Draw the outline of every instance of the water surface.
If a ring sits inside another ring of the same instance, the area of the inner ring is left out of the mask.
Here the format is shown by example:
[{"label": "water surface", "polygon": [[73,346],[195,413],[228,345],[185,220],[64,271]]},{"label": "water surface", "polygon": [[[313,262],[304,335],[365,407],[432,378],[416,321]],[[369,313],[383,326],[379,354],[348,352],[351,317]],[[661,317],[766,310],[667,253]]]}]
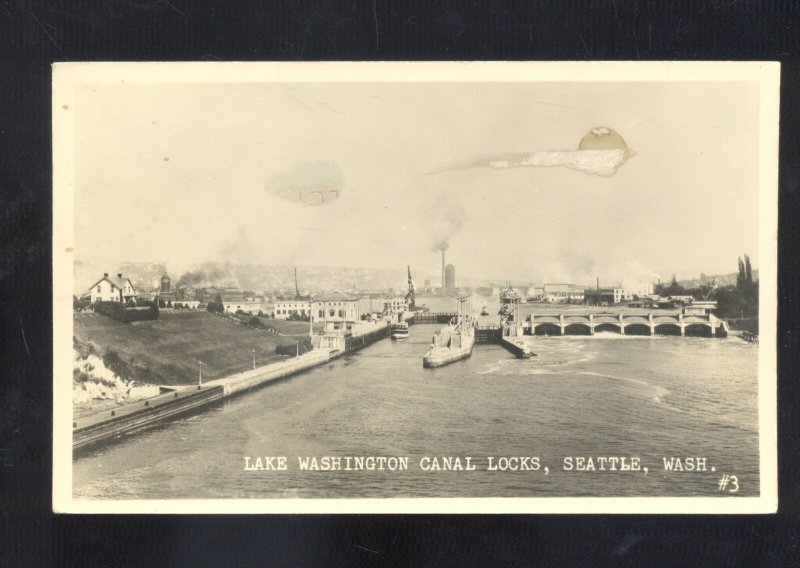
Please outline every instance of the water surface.
[{"label": "water surface", "polygon": [[[757,347],[734,338],[624,337],[616,334],[528,338],[538,357],[520,361],[498,345],[477,345],[470,359],[439,369],[422,369],[422,358],[436,325],[412,325],[409,340],[384,340],[350,356],[285,381],[230,399],[207,411],[127,437],[74,461],[74,491],[77,498],[118,499],[122,498],[419,497],[676,496],[719,496],[718,482],[722,473],[739,477],[739,495],[758,495]],[[408,456],[408,471],[299,471],[297,456]],[[564,457],[637,456],[649,473],[563,471]],[[422,471],[418,461],[424,456],[472,457],[476,471]],[[540,471],[487,471],[487,457],[539,456]],[[665,473],[661,459],[672,456],[707,457],[708,472]],[[287,456],[288,471],[244,471],[244,456]]]}]

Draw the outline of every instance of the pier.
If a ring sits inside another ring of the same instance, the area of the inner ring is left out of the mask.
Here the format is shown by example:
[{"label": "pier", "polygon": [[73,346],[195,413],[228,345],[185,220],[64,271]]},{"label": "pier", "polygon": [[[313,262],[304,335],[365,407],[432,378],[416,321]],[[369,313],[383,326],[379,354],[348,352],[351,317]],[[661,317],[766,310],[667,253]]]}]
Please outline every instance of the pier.
[{"label": "pier", "polygon": [[500,345],[504,347],[518,358],[528,358],[537,355],[531,351],[530,347],[523,337],[525,333],[524,327],[520,324],[510,323],[502,326],[501,332]]}]

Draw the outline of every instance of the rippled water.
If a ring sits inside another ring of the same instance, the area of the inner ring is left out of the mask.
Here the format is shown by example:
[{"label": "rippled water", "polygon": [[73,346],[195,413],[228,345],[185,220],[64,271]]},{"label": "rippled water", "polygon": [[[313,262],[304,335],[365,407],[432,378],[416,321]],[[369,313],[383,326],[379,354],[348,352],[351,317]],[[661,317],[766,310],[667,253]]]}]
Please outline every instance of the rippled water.
[{"label": "rippled water", "polygon": [[[470,359],[439,369],[422,369],[422,357],[437,326],[417,325],[405,341],[384,340],[353,355],[277,384],[233,398],[207,411],[120,440],[74,461],[74,493],[83,498],[364,497],[444,497],[726,495],[717,488],[722,472],[739,477],[739,495],[758,495],[757,347],[735,339],[625,337],[613,334],[592,337],[528,338],[539,357],[520,361],[498,345],[477,345]],[[299,471],[297,456],[408,456],[408,471]],[[563,471],[565,456],[638,456],[648,473]],[[476,471],[422,471],[418,463],[422,456],[471,456]],[[487,471],[487,457],[539,456],[540,471]],[[707,457],[708,472],[664,473],[662,457]],[[288,456],[288,471],[244,471],[244,456]]]}]

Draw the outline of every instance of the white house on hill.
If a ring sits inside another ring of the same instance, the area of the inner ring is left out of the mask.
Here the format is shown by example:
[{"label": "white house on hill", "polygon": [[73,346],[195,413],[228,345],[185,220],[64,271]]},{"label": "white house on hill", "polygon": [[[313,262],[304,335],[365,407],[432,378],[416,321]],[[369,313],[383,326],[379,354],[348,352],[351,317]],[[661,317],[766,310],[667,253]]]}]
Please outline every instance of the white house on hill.
[{"label": "white house on hill", "polygon": [[90,290],[92,304],[101,301],[127,302],[136,299],[136,289],[128,278],[123,278],[123,274],[119,273],[114,277],[109,277],[109,273],[104,273],[103,277],[91,286]]}]

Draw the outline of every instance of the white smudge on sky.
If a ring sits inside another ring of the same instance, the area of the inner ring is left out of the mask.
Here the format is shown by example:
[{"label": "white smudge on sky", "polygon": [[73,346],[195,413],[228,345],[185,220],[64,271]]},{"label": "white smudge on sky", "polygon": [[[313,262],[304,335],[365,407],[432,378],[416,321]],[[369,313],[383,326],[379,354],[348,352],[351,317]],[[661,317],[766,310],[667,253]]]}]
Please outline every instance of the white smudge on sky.
[{"label": "white smudge on sky", "polygon": [[526,154],[504,154],[479,158],[463,164],[446,168],[442,171],[464,169],[483,168],[502,169],[520,167],[566,167],[587,174],[608,177],[613,176],[619,167],[636,154],[634,149],[615,149],[535,152]]},{"label": "white smudge on sky", "polygon": [[629,149],[609,149],[605,150],[586,150],[538,152],[532,153],[521,159],[510,160],[504,159],[493,159],[489,161],[489,167],[499,169],[514,167],[565,167],[588,174],[608,177],[614,175],[617,169],[626,162],[628,158],[634,156],[636,152]]}]

